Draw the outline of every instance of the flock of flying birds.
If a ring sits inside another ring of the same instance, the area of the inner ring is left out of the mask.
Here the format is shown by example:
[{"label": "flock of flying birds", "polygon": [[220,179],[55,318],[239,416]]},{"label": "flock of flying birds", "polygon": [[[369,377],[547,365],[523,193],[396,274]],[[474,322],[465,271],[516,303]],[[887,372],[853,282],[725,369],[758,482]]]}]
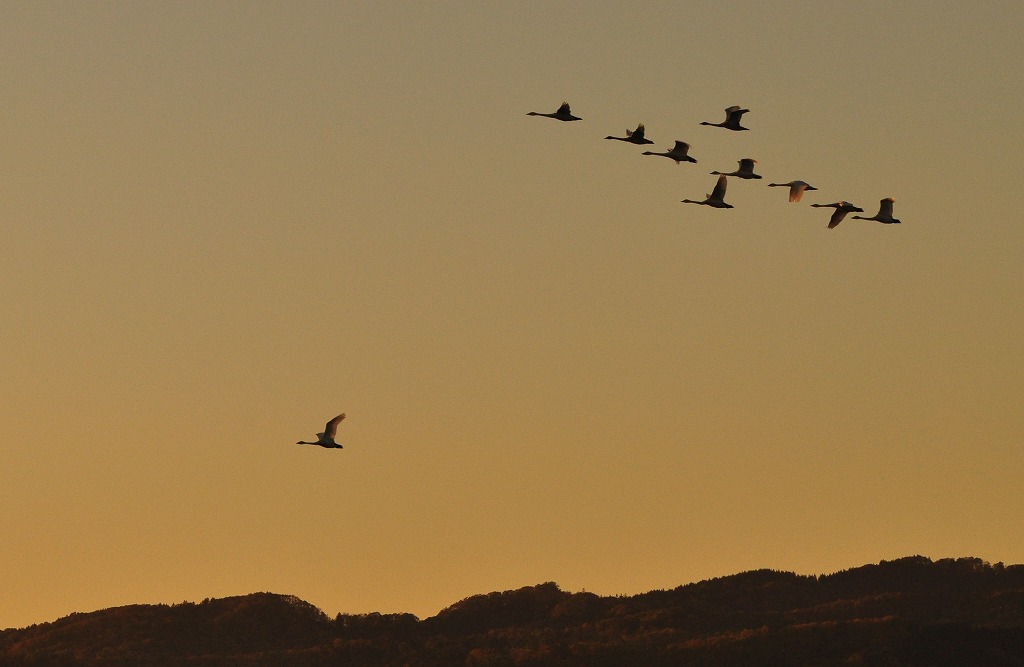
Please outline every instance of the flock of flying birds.
[{"label": "flock of flying birds", "polygon": [[[737,171],[726,173],[712,170],[711,175],[718,175],[718,179],[711,193],[702,201],[683,199],[683,203],[704,205],[716,208],[734,208],[724,201],[729,176],[744,179],[762,179],[761,175],[754,173],[756,160],[749,158],[740,159]],[[740,124],[742,116],[750,110],[737,106],[731,106],[725,109],[726,119],[719,123],[703,122],[699,124],[739,131],[750,130]],[[862,208],[843,200],[827,204],[811,204],[812,207],[828,207],[834,209],[827,228],[834,228],[851,212],[863,212]],[[697,161],[689,155],[690,145],[685,142],[677,140],[672,148],[665,152],[643,151],[643,155],[663,156],[672,159],[677,163]],[[854,219],[868,220],[886,224],[900,224],[900,220],[893,217],[893,197],[880,199],[879,211],[875,216],[869,217],[853,215]],[[795,180],[787,183],[769,183],[769,187],[789,187],[789,202],[799,202],[806,191],[818,189],[803,180]],[[604,138],[640,145],[654,143],[645,137],[645,126],[641,124],[634,130],[626,130],[625,136],[608,136]],[[547,117],[562,121],[577,121],[582,119],[572,114],[568,103],[564,102],[554,113],[530,112],[526,115]]]},{"label": "flock of flying birds", "polygon": [[[712,170],[711,175],[717,175],[718,179],[711,193],[702,201],[683,199],[683,203],[705,205],[717,208],[734,208],[724,201],[729,176],[744,179],[759,179],[763,177],[754,172],[756,160],[749,158],[740,159],[737,171],[726,173]],[[316,441],[297,441],[302,445],[315,445],[330,449],[340,449],[344,447],[335,441],[338,424],[345,418],[344,412],[330,420],[322,433],[318,433]],[[750,130],[740,124],[741,117],[750,110],[737,106],[725,108],[726,118],[720,123],[700,122],[701,125],[720,127],[734,131]],[[828,207],[834,209],[827,227],[834,228],[851,212],[863,212],[862,208],[843,200],[828,204],[811,204],[812,207]],[[665,152],[643,151],[643,155],[663,156],[672,159],[678,164],[682,162],[698,162],[688,154],[691,147],[688,143],[676,140],[672,148]],[[885,224],[897,224],[901,221],[893,217],[893,197],[881,198],[879,211],[874,217],[851,216],[855,219],[870,220]],[[799,202],[805,192],[818,189],[803,180],[795,180],[787,183],[768,183],[769,187],[789,187],[789,202]],[[604,138],[639,145],[654,143],[645,137],[645,126],[641,124],[634,130],[626,130],[625,137],[609,136]],[[582,119],[572,114],[568,103],[563,102],[554,113],[530,112],[526,115],[547,117],[562,121],[577,121]]]}]

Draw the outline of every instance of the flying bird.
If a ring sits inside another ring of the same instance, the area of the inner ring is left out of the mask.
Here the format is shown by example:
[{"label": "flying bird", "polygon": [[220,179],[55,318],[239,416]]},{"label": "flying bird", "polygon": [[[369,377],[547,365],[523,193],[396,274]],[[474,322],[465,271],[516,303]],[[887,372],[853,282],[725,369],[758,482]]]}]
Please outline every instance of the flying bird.
[{"label": "flying bird", "polygon": [[744,179],[760,179],[763,177],[754,173],[754,166],[758,161],[750,158],[745,158],[738,161],[739,167],[736,171],[729,173],[725,173],[717,171],[709,172],[713,175],[720,175],[733,176]]},{"label": "flying bird", "polygon": [[707,198],[703,201],[698,201],[686,199],[682,200],[682,203],[686,203],[706,205],[717,208],[733,208],[733,206],[724,202],[724,198],[727,186],[727,175],[720,175],[716,184],[711,194],[706,195]]},{"label": "flying bird", "polygon": [[829,229],[836,227],[845,217],[849,212],[863,212],[863,209],[845,201],[841,201],[829,204],[811,204],[812,207],[831,207],[836,209],[830,219],[828,226]]},{"label": "flying bird", "polygon": [[582,119],[571,114],[570,110],[570,106],[567,102],[563,102],[559,108],[555,112],[551,113],[528,112],[527,115],[534,116],[542,116],[556,119],[562,121],[577,121]]},{"label": "flying bird", "polygon": [[343,413],[333,418],[326,424],[324,432],[317,434],[318,440],[314,442],[299,441],[295,444],[312,445],[318,445],[325,448],[335,448],[339,449],[343,448],[341,444],[336,443],[334,439],[336,434],[338,424],[347,416]]},{"label": "flying bird", "polygon": [[645,138],[645,126],[641,122],[635,130],[631,131],[627,129],[625,137],[606,136],[605,139],[614,139],[639,145],[646,144],[653,144],[654,142]]},{"label": "flying bird", "polygon": [[677,140],[674,145],[669,151],[661,153],[648,151],[644,151],[641,155],[649,155],[662,156],[673,159],[678,164],[683,161],[697,163],[695,159],[688,155],[690,144]]},{"label": "flying bird", "polygon": [[880,206],[879,211],[874,217],[851,216],[855,219],[870,220],[879,222],[885,224],[900,224],[900,220],[893,217],[893,210],[894,198],[889,197],[880,200]]},{"label": "flying bird", "polygon": [[702,125],[721,127],[734,131],[749,130],[749,128],[740,126],[740,120],[742,115],[750,111],[734,105],[725,109],[726,115],[726,119],[720,123],[701,122]]},{"label": "flying bird", "polygon": [[801,180],[795,180],[788,183],[771,183],[767,185],[770,187],[789,187],[789,202],[799,202],[801,199],[804,192],[808,190],[816,190],[818,189]]}]

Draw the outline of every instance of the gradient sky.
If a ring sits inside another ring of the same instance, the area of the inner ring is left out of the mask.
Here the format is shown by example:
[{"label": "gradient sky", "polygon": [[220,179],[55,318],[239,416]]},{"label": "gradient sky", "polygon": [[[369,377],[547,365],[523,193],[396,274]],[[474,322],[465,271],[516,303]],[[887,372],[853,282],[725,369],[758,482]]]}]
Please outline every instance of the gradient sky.
[{"label": "gradient sky", "polygon": [[[266,590],[297,595],[333,614],[406,611],[425,617],[466,596],[554,580],[567,590],[626,595],[761,567],[819,574],[912,554],[1024,563],[1020,494],[1024,470],[1024,230],[1020,210],[1023,131],[1021,2],[915,2],[402,3],[9,2],[0,6],[0,185],[0,405],[0,629],[128,603],[170,603]],[[740,157],[755,157],[765,181],[730,181],[727,211],[678,203],[710,192],[713,169],[731,171]],[[832,231],[814,202],[854,201],[872,216],[889,195],[902,226],[848,220]],[[699,163],[679,165],[603,138],[641,123],[658,151],[685,139]],[[342,451],[297,446],[343,410]],[[750,108],[742,133],[701,126],[734,103]],[[795,205],[767,182],[800,178],[820,188]],[[525,113],[553,110],[564,98],[583,122],[563,123]]]}]

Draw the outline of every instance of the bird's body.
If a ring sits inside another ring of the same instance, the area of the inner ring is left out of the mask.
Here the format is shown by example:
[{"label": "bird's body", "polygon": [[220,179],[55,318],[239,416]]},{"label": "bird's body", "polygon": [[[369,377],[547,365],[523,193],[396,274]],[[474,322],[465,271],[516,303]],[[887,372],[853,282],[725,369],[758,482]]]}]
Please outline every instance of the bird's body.
[{"label": "bird's body", "polygon": [[334,439],[336,434],[338,424],[347,416],[343,413],[333,418],[326,424],[324,432],[317,434],[318,440],[314,442],[299,441],[295,444],[312,445],[317,445],[326,448],[335,448],[339,449],[343,448],[341,444],[336,443]]},{"label": "bird's body", "polygon": [[570,106],[567,102],[563,102],[559,108],[555,112],[551,113],[528,112],[527,115],[536,116],[541,116],[551,118],[562,121],[577,121],[582,119],[571,114],[570,110]]},{"label": "bird's body", "polygon": [[856,219],[876,221],[885,224],[900,224],[900,220],[893,217],[893,205],[895,200],[892,198],[885,198],[880,201],[879,212],[873,217],[851,216]]},{"label": "bird's body", "polygon": [[653,144],[653,141],[645,138],[645,126],[641,122],[635,130],[626,130],[626,137],[605,136],[606,139],[611,139],[618,140],[639,145],[648,144]]},{"label": "bird's body", "polygon": [[801,180],[797,180],[787,183],[770,183],[768,187],[789,187],[789,202],[799,202],[801,199],[804,192],[808,190],[816,190],[818,189]]},{"label": "bird's body", "polygon": [[733,208],[733,206],[724,202],[724,198],[727,186],[727,175],[720,175],[712,193],[706,195],[707,198],[703,201],[698,201],[686,199],[682,200],[682,203],[687,203],[705,205],[717,208]]},{"label": "bird's body", "polygon": [[719,127],[735,131],[750,130],[740,125],[740,120],[742,115],[750,111],[734,105],[725,109],[726,119],[720,123],[701,122],[700,125],[705,125]]},{"label": "bird's body", "polygon": [[745,158],[738,161],[739,167],[736,171],[729,173],[725,173],[717,171],[709,172],[713,175],[720,175],[733,176],[744,179],[760,179],[763,177],[754,173],[754,166],[757,162],[756,160],[749,158]]},{"label": "bird's body", "polygon": [[829,230],[835,227],[845,218],[848,212],[863,212],[863,209],[845,201],[840,201],[829,204],[811,204],[812,207],[830,207],[835,208],[828,225]]},{"label": "bird's body", "polygon": [[648,151],[644,151],[642,155],[648,155],[663,156],[674,160],[678,164],[683,161],[697,163],[695,159],[688,155],[690,145],[684,142],[676,140],[674,145],[669,151],[661,153]]}]

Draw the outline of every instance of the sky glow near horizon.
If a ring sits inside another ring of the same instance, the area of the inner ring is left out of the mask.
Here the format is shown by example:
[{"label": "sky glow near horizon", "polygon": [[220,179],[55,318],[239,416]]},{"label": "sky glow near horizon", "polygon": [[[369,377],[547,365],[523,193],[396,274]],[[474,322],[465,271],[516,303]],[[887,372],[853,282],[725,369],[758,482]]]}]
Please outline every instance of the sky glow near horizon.
[{"label": "sky glow near horizon", "polygon": [[[1018,496],[1024,470],[1024,268],[1020,204],[1024,9],[1017,3],[909,2],[655,3],[650,4],[418,3],[9,3],[0,8],[3,158],[0,165],[0,344],[3,348],[0,513],[0,629],[121,604],[178,602],[261,591],[295,594],[330,613],[409,612],[425,617],[469,595],[556,580],[565,589],[625,595],[763,567],[818,574],[912,554],[1024,563]],[[808,205],[847,199],[873,215],[884,196],[893,196],[900,226],[850,220],[828,231],[829,210]],[[726,211],[688,205],[745,156],[756,158],[763,181],[729,180]],[[655,152],[687,140],[697,165],[640,155],[642,148],[602,139],[644,122]],[[341,451],[296,446],[342,410]],[[734,103],[749,108],[743,133],[702,126]],[[795,179],[818,186],[797,205],[768,183]],[[563,123],[525,113],[553,111],[565,99],[582,122]]]}]

